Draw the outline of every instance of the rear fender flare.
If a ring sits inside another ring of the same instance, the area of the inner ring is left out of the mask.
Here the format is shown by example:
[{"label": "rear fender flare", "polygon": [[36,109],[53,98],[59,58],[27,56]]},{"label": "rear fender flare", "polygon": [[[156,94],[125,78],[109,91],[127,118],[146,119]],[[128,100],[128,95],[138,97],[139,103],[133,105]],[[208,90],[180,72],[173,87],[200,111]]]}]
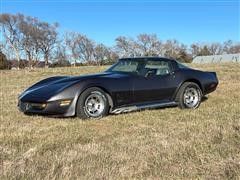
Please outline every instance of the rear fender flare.
[{"label": "rear fender flare", "polygon": [[172,99],[175,101],[176,101],[176,98],[179,91],[183,84],[187,82],[192,82],[197,84],[200,88],[202,92],[201,92],[203,95],[203,88],[201,83],[199,83],[201,82],[195,79],[189,79],[187,80],[186,80],[180,83],[180,84],[177,88],[174,94]]}]

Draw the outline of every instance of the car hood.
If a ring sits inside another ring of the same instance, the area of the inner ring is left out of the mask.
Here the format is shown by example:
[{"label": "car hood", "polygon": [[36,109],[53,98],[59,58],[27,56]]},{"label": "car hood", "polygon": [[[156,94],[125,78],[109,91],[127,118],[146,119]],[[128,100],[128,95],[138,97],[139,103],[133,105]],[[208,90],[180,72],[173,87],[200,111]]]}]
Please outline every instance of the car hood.
[{"label": "car hood", "polygon": [[67,88],[75,84],[85,80],[100,78],[104,77],[105,78],[116,78],[116,79],[120,78],[124,76],[129,76],[128,74],[124,73],[104,72],[103,73],[86,75],[80,76],[57,76],[48,78],[40,81],[30,87],[23,92],[19,97],[20,100],[24,102],[30,101],[31,102],[45,102],[49,100],[49,99],[62,91]]}]

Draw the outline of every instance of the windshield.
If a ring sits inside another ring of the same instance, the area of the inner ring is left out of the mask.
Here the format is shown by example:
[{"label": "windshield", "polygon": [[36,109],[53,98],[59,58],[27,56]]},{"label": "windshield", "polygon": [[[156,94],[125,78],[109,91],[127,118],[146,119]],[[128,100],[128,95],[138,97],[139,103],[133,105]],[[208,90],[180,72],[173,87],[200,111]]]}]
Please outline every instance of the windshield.
[{"label": "windshield", "polygon": [[119,61],[107,70],[109,73],[109,71],[112,72],[118,72],[133,73],[137,73],[139,65],[139,61],[129,60],[121,60]]}]

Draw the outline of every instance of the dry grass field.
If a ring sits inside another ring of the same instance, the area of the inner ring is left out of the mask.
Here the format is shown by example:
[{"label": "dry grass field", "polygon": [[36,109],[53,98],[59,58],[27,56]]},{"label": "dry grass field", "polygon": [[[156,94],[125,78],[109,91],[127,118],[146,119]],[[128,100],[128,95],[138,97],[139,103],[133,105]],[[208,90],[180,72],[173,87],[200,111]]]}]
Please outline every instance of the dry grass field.
[{"label": "dry grass field", "polygon": [[77,118],[55,118],[36,116],[27,116],[19,112],[17,108],[17,96],[28,86],[46,77],[58,75],[75,75],[99,72],[107,67],[88,67],[24,70],[16,71],[1,71],[0,89],[1,93],[0,146],[0,179],[130,179],[134,178],[143,179],[240,179],[240,64],[208,64],[204,65],[190,65],[196,68],[217,72],[220,84],[215,92],[209,95],[207,100],[203,102],[197,110],[181,110],[177,108],[171,108],[148,110],[117,115],[113,115],[97,120],[83,121]]}]

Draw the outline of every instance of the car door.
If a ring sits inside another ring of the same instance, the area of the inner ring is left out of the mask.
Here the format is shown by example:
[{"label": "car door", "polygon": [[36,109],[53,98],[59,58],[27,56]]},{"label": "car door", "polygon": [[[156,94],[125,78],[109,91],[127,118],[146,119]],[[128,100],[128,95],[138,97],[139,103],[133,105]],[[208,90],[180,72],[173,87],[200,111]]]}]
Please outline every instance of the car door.
[{"label": "car door", "polygon": [[133,81],[133,99],[134,103],[158,102],[163,101],[170,101],[177,87],[176,79],[175,78],[173,66],[171,61],[169,60],[147,60],[140,70],[140,75],[135,77]]},{"label": "car door", "polygon": [[108,76],[105,86],[109,89],[111,89],[111,95],[113,99],[114,107],[117,107],[126,106],[133,103],[133,80],[135,75],[131,72],[136,72],[136,70],[138,66],[138,61],[132,60],[122,60],[118,62],[117,66],[113,66],[112,69],[114,73]]}]

